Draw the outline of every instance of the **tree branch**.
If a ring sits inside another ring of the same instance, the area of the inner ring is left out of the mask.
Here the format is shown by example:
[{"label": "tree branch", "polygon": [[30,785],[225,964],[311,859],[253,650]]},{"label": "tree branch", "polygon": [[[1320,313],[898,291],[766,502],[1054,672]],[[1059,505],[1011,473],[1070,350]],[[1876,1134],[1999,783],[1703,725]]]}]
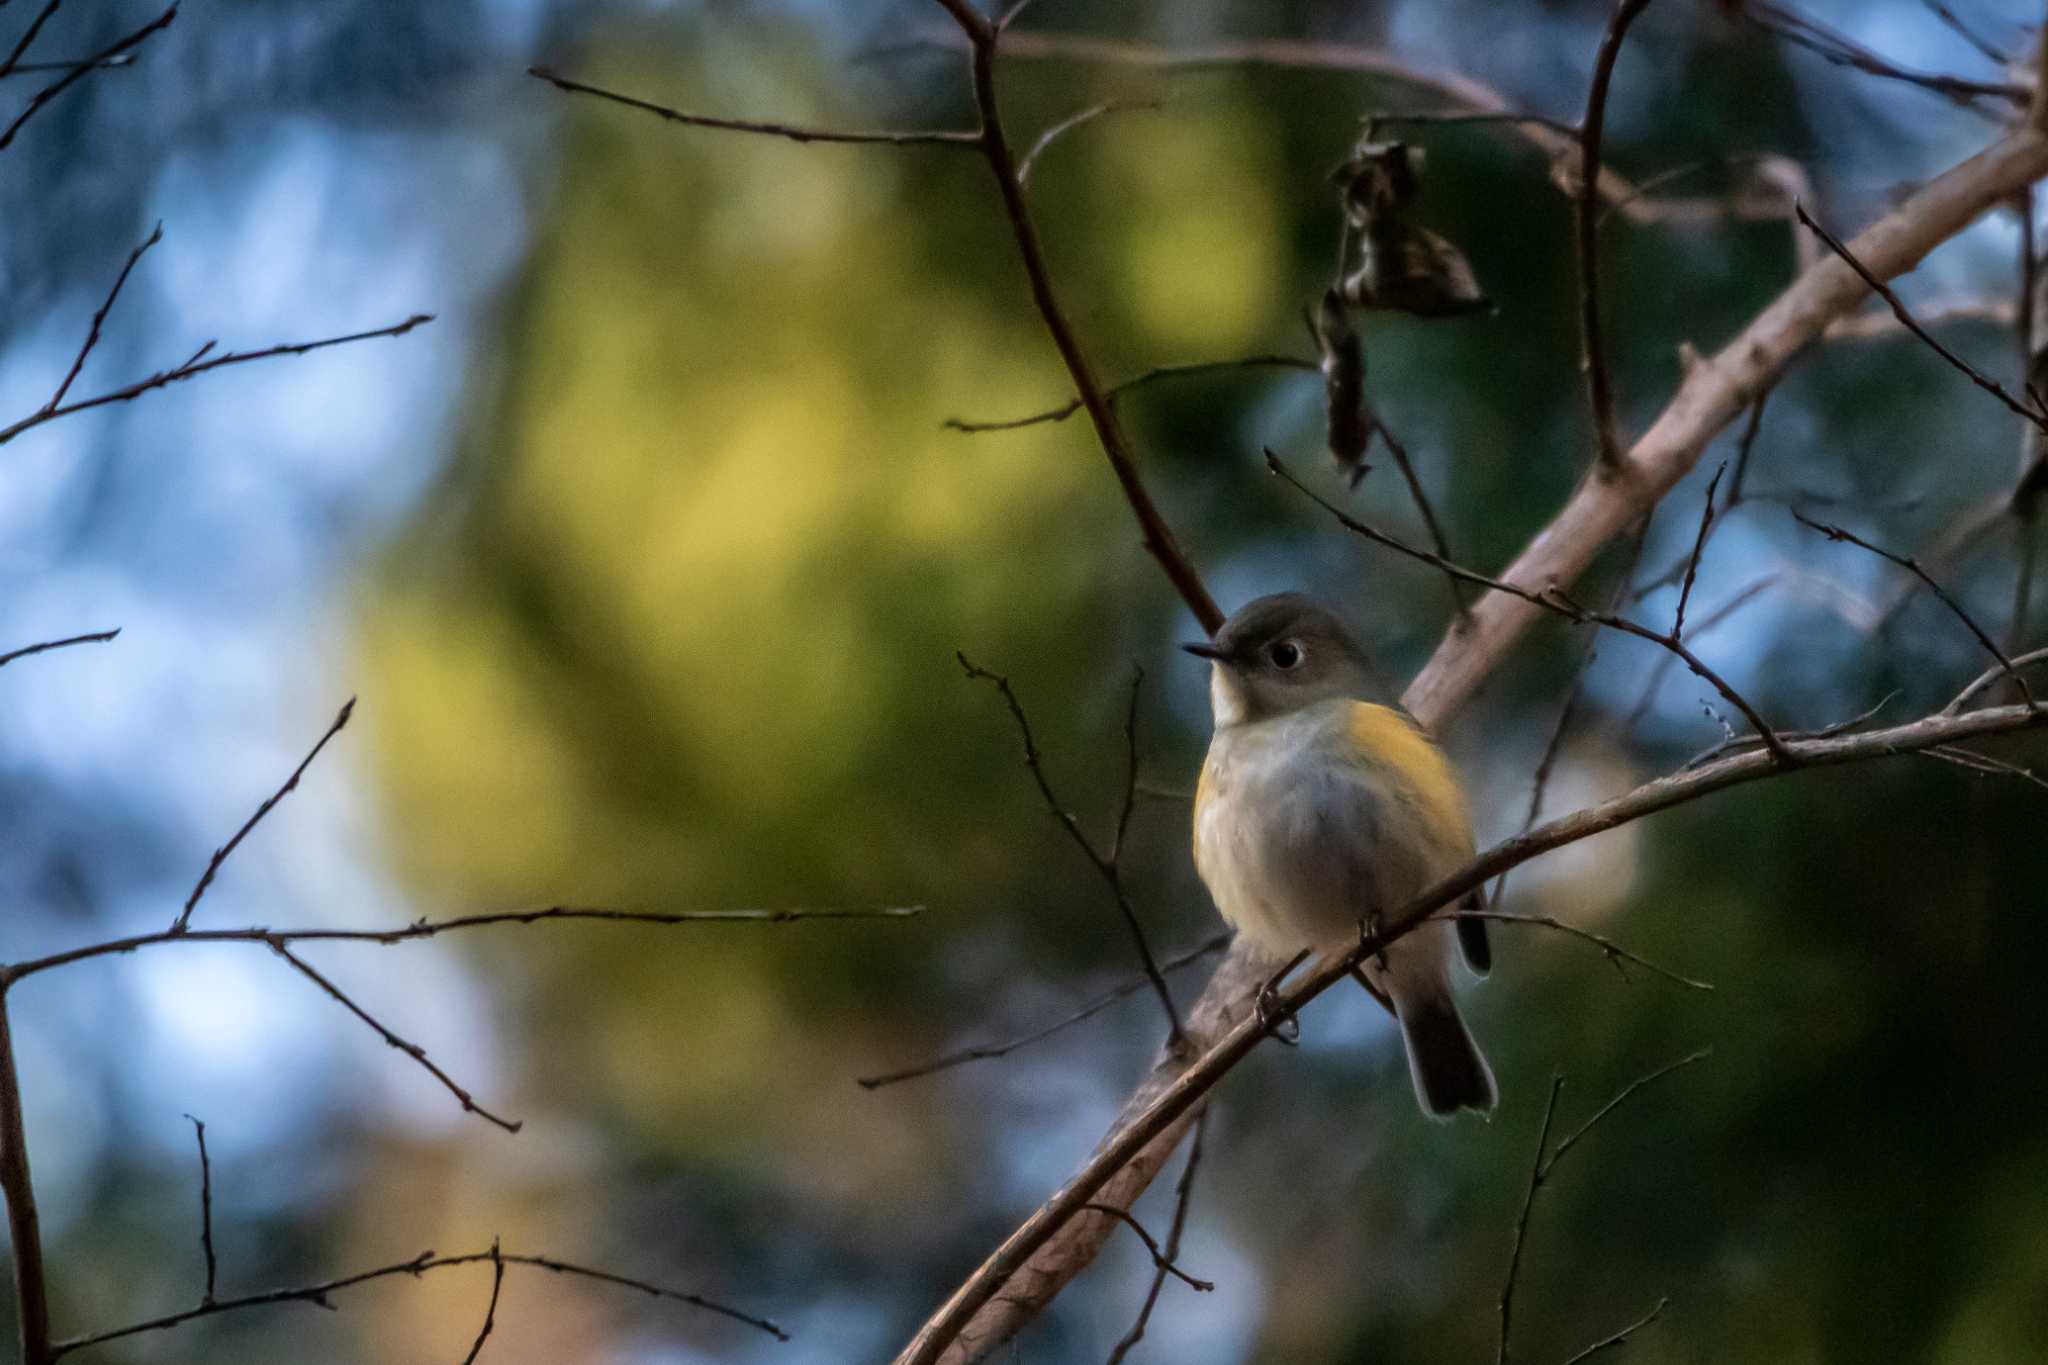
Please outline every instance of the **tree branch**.
[{"label": "tree branch", "polygon": [[[1126,1207],[1151,1179],[1186,1130],[1193,1107],[1270,1032],[1270,1020],[1257,1017],[1250,1000],[1265,973],[1248,953],[1233,952],[1191,1015],[1191,1036],[1207,1047],[1192,1063],[1165,1058],[1134,1094],[1119,1121],[1077,1174],[1024,1222],[948,1299],[897,1358],[897,1365],[973,1361],[1018,1329],[1091,1260],[1101,1240],[1081,1235],[1056,1241],[1083,1205],[1096,1201]],[[1800,768],[1839,765],[2048,725],[2048,713],[2008,705],[1952,715],[1937,714],[1882,731],[1789,743],[1796,768],[1788,769],[1769,753],[1744,753],[1670,775],[1502,842],[1417,897],[1346,953],[1319,960],[1298,983],[1281,991],[1276,1012],[1290,1015],[1442,906],[1453,903],[1505,870],[1554,849],[1715,792]]]},{"label": "tree branch", "polygon": [[4,666],[19,659],[52,650],[88,643],[110,642],[120,635],[120,627],[107,631],[91,633],[33,644],[0,654],[0,666]]},{"label": "tree branch", "polygon": [[[113,58],[137,46],[172,23],[178,14],[178,4],[174,3],[155,20],[73,66],[59,79],[36,93],[26,107],[0,135],[0,151],[4,151],[33,116],[75,82],[91,71],[107,65]],[[36,28],[57,7],[54,3],[49,5],[35,23]],[[26,47],[26,39],[16,53],[17,58]],[[33,31],[27,37],[33,39]]]},{"label": "tree branch", "polygon": [[4,1194],[10,1231],[22,1365],[49,1365],[59,1353],[52,1347],[46,1272],[26,1141],[19,1077],[13,1048],[7,989],[0,983],[0,1194]]},{"label": "tree branch", "polygon": [[187,931],[192,914],[222,865],[244,839],[284,797],[296,789],[304,773],[330,740],[344,728],[351,717],[356,698],[350,697],[343,705],[334,720],[282,785],[261,803],[256,810],[225,844],[217,848],[182,908],[170,926],[170,934],[182,934]]},{"label": "tree branch", "polygon": [[972,131],[846,131],[782,123],[734,119],[685,112],[563,77],[543,66],[531,66],[525,73],[566,92],[586,95],[655,115],[667,122],[701,128],[778,137],[802,144],[816,143],[865,145],[978,147],[980,135]]},{"label": "tree branch", "polygon": [[1611,474],[1620,456],[1611,382],[1602,335],[1599,301],[1598,235],[1600,199],[1598,181],[1605,111],[1612,73],[1628,29],[1649,0],[1618,0],[1598,51],[1578,141],[1580,154],[1579,187],[1574,197],[1581,331],[1581,356],[1594,428],[1599,469]]},{"label": "tree branch", "polygon": [[1054,290],[1050,273],[1002,123],[995,90],[995,58],[1000,30],[963,0],[935,0],[954,20],[968,41],[973,94],[980,118],[979,145],[994,179],[1020,253],[1036,308],[1068,371],[1075,390],[1094,427],[1102,449],[1141,528],[1144,543],[1196,619],[1212,635],[1225,619],[1141,480],[1134,455],[1110,400],[1104,393]]}]

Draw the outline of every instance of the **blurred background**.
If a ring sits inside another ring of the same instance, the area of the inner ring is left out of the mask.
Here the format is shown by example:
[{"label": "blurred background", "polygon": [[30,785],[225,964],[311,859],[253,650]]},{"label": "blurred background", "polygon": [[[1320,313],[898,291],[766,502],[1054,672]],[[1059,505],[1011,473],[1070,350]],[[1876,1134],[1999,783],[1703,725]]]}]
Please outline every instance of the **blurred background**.
[{"label": "blurred background", "polygon": [[[524,1132],[492,1129],[259,948],[176,945],[33,978],[10,1001],[60,1334],[188,1307],[203,1284],[190,1113],[208,1122],[222,1295],[303,1282],[492,1240],[728,1301],[790,1328],[790,1345],[690,1308],[515,1267],[484,1360],[821,1363],[885,1359],[970,1267],[1088,1153],[1163,1037],[1148,994],[1013,1055],[870,1091],[866,1077],[1047,1025],[1134,974],[1116,907],[1038,801],[996,694],[963,679],[954,650],[1013,677],[1061,796],[1105,839],[1121,792],[1123,702],[1143,667],[1128,883],[1154,945],[1177,954],[1217,929],[1187,856],[1187,798],[1208,734],[1204,670],[1172,647],[1196,628],[1150,561],[1082,420],[965,436],[941,420],[1021,417],[1067,398],[981,162],[959,150],[811,146],[679,128],[528,79],[529,63],[688,110],[855,127],[966,127],[964,64],[934,5],[195,0],[125,68],[93,73],[29,123],[0,160],[0,424],[47,401],[127,253],[162,221],[75,391],[94,394],[177,362],[208,338],[241,349],[438,316],[409,336],[240,367],[30,431],[0,450],[0,648],[119,625],[119,641],[20,661],[0,673],[0,955],[12,960],[169,922],[201,868],[354,694],[356,719],[221,872],[200,925],[357,926],[560,902],[666,909],[925,904],[918,920],[662,929],[556,924],[306,955]],[[1492,1123],[1423,1121],[1387,1022],[1361,993],[1333,992],[1305,1015],[1300,1049],[1264,1048],[1220,1090],[1181,1261],[1216,1292],[1169,1283],[1134,1360],[1330,1362],[1483,1359],[1550,1074],[1565,1071],[1561,1131],[1633,1078],[1702,1046],[1714,1055],[1643,1092],[1562,1165],[1534,1211],[1518,1290],[1517,1351],[1560,1360],[1670,1297],[1627,1350],[1638,1361],[2036,1361],[2048,1322],[2042,793],[2023,782],[1906,759],[1742,789],[1580,845],[1515,874],[1502,908],[1569,917],[1716,989],[1692,993],[1552,933],[1497,927],[1498,968],[1470,1005],[1504,1092]],[[1095,102],[1146,102],[1062,138],[1030,183],[1063,297],[1104,375],[1266,352],[1311,355],[1300,314],[1328,280],[1339,224],[1331,179],[1367,112],[1448,108],[1441,94],[1386,78],[1223,62],[1157,67],[1023,50],[1002,71],[1017,141]],[[1790,502],[1902,551],[1923,550],[2015,477],[2018,422],[1922,348],[1890,331],[1810,353],[1776,393],[1692,599],[1697,647],[1783,726],[1938,706],[1986,662],[1966,630],[1873,557],[1799,529]],[[1567,200],[1528,141],[1496,126],[1419,129],[1430,160],[1418,220],[1464,247],[1498,313],[1368,324],[1371,399],[1411,451],[1457,559],[1495,570],[1551,515],[1587,462]],[[2006,108],[1860,76],[1709,5],[1666,0],[1630,36],[1609,106],[1608,163],[1659,194],[1736,202],[1789,157],[1842,236],[1996,135]],[[1342,606],[1396,684],[1418,668],[1450,619],[1442,580],[1347,535],[1260,467],[1262,442],[1359,515],[1419,541],[1422,526],[1391,464],[1349,493],[1321,451],[1320,381],[1276,368],[1162,381],[1121,404],[1153,489],[1224,605],[1299,586]],[[1355,44],[1485,81],[1512,106],[1575,119],[1608,7],[1586,3],[1037,0],[1018,35],[1092,35],[1171,53],[1249,37]],[[1782,220],[1609,223],[1611,346],[1625,426],[1640,431],[1677,382],[1681,342],[1717,347],[1790,278],[1801,246]],[[132,1339],[80,1360],[456,1361],[482,1321],[490,1270],[473,1266]],[[1720,739],[1707,690],[1640,641],[1603,640],[1547,797],[1554,813],[1622,790]],[[1489,838],[1513,833],[1585,637],[1543,621],[1447,734]],[[2012,385],[2021,215],[1980,221],[1902,284],[1961,353]],[[1153,1268],[1123,1233],[1005,1359],[1098,1362],[1131,1325]],[[1810,0],[1805,13],[1913,68],[2007,77],[1917,0]],[[2022,540],[2005,517],[1941,562],[1958,595],[2002,638],[2012,622]],[[1682,559],[1737,427],[1651,524],[1639,581]],[[80,57],[157,12],[126,0],[60,11],[31,56]],[[1961,2],[1954,15],[1998,51],[2026,51],[2038,7]],[[1138,1211],[1163,1234],[1176,1164]],[[49,75],[0,85],[9,118]],[[1668,623],[1672,586],[1630,608]]]}]

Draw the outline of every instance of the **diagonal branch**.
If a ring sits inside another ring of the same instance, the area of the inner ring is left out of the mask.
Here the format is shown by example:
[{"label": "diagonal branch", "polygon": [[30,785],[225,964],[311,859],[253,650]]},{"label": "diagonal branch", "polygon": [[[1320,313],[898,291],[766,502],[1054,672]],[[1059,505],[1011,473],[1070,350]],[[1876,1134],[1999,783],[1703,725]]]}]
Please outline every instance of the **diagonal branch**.
[{"label": "diagonal branch", "polygon": [[2036,407],[2030,407],[2021,403],[1999,384],[1973,367],[1933,337],[1912,315],[1895,293],[1859,260],[1854,252],[1808,214],[1802,204],[1795,209],[1799,221],[1814,233],[1888,304],[1901,325],[1979,387],[1990,393],[2012,411],[2038,428],[2048,431],[2048,416]]},{"label": "diagonal branch", "polygon": [[202,1219],[201,1240],[205,1269],[205,1285],[200,1301],[203,1306],[216,1302],[217,1263],[213,1237],[211,1167],[205,1139],[205,1123],[194,1116],[187,1113],[186,1118],[194,1125],[201,1171],[200,1203]]},{"label": "diagonal branch", "polygon": [[693,127],[779,137],[803,144],[815,143],[864,145],[977,147],[980,142],[979,134],[971,131],[846,131],[774,122],[735,119],[684,112],[634,97],[562,77],[547,67],[529,66],[527,74],[566,92],[587,95],[655,115],[665,121]]},{"label": "diagonal branch", "polygon": [[88,643],[110,642],[120,634],[120,628],[105,631],[89,633],[76,636],[37,643],[0,654],[0,667],[19,659],[52,650]]},{"label": "diagonal branch", "polygon": [[162,225],[159,221],[145,240],[132,250],[101,306],[93,316],[87,336],[68,371],[43,411],[53,411],[59,407],[89,356],[100,340],[103,324],[116,302],[130,275],[144,254],[162,240]]},{"label": "diagonal branch", "polygon": [[1093,105],[1051,125],[1036,140],[1017,166],[1017,178],[1020,184],[1028,186],[1030,176],[1041,156],[1063,137],[1105,116],[1120,113],[1142,111],[1156,111],[1162,107],[1158,100],[1140,100],[1132,101],[1112,100]]},{"label": "diagonal branch", "polygon": [[1075,390],[1094,427],[1102,449],[1139,524],[1144,543],[1195,618],[1212,634],[1225,619],[1141,479],[1132,449],[1111,402],[1102,389],[1058,298],[1001,119],[995,88],[995,58],[1001,30],[963,0],[935,0],[956,22],[969,44],[972,88],[980,119],[978,142],[995,182],[1017,244],[1037,310],[1068,371]]},{"label": "diagonal branch", "polygon": [[1794,508],[1792,514],[1801,524],[1836,542],[1848,542],[1911,572],[1925,584],[1954,616],[1964,624],[2010,679],[2025,704],[2032,708],[2036,703],[2030,688],[2010,657],[1975,620],[1965,608],[1913,556],[1902,556],[1878,546],[1837,526],[1812,520]]},{"label": "diagonal branch", "polygon": [[1165,1246],[1163,1261],[1156,1266],[1153,1280],[1138,1316],[1125,1336],[1117,1343],[1105,1365],[1118,1365],[1142,1339],[1168,1277],[1167,1263],[1177,1258],[1186,1226],[1194,1180],[1201,1160],[1211,1109],[1205,1105],[1197,1115],[1186,1161],[1175,1191],[1175,1210]]},{"label": "diagonal branch", "polygon": [[381,328],[305,342],[281,344],[251,352],[230,352],[204,360],[214,343],[207,342],[182,364],[126,386],[90,398],[40,410],[0,430],[0,446],[44,423],[82,411],[135,399],[146,393],[221,368],[284,356],[297,356],[320,350],[376,338],[401,336],[433,320],[433,314],[416,314],[400,323]]},{"label": "diagonal branch", "polygon": [[26,1140],[19,1075],[15,1059],[5,984],[0,984],[0,1192],[5,1194],[16,1295],[17,1324],[23,1365],[49,1365],[59,1353],[53,1348],[46,1271]]},{"label": "diagonal branch", "polygon": [[1215,1287],[1214,1283],[1196,1278],[1181,1270],[1163,1250],[1155,1238],[1127,1210],[1111,1205],[1092,1203],[1082,1206],[1083,1211],[1100,1215],[1121,1222],[1132,1230],[1145,1245],[1153,1260],[1155,1267],[1159,1272],[1172,1275],[1199,1292],[1212,1292]]},{"label": "diagonal branch", "polygon": [[[1156,993],[1170,1022],[1169,1046],[1179,1047],[1184,1031],[1182,1020],[1125,888],[1118,859],[1123,833],[1135,796],[1135,749],[1128,764],[1123,805],[1111,853],[1103,854],[1081,828],[1077,819],[1060,801],[1048,780],[1024,710],[1007,677],[980,668],[956,651],[956,657],[970,680],[991,682],[998,689],[1018,729],[1023,745],[1026,765],[1044,801],[1061,826],[1106,882],[1129,930],[1147,979]],[[1126,733],[1134,746],[1136,684],[1134,680],[1131,719]]]},{"label": "diagonal branch", "polygon": [[[172,23],[178,14],[178,4],[174,3],[154,20],[73,66],[58,80],[38,91],[24,109],[0,135],[0,150],[5,150],[33,116],[83,76],[110,63],[113,59],[137,46]],[[37,27],[57,5],[51,4],[36,21]]]},{"label": "diagonal branch", "polygon": [[401,1037],[368,1012],[332,982],[282,943],[274,942],[270,947],[284,960],[380,1036],[386,1044],[410,1057],[456,1098],[465,1112],[474,1113],[510,1133],[520,1132],[522,1121],[505,1119],[476,1103],[472,1095],[429,1058],[424,1048]]},{"label": "diagonal branch", "polygon": [[307,769],[331,739],[345,727],[351,716],[356,699],[352,696],[341,708],[334,720],[280,787],[260,804],[256,810],[228,841],[215,851],[183,907],[170,926],[170,934],[185,934],[195,908],[211,884],[222,865],[244,839],[286,795],[295,790]]},{"label": "diagonal branch", "polygon": [[[1236,359],[1159,366],[1103,390],[1103,397],[1112,403],[1126,393],[1160,380],[1200,375],[1242,368],[1279,367],[1314,373],[1319,369],[1317,361],[1280,354],[1263,354]],[[954,417],[941,422],[941,428],[968,434],[1012,430],[1043,423],[1064,421],[1083,409],[1084,401],[1076,397],[1059,406],[1017,418],[993,420],[970,420]]]},{"label": "diagonal branch", "polygon": [[[1003,1043],[967,1047],[902,1070],[856,1079],[861,1088],[872,1090],[942,1072],[972,1062],[997,1059],[1051,1037],[1098,1014],[1118,1002],[1151,987],[1150,977],[1139,975],[1052,1023]],[[1161,973],[1169,974],[1211,955],[1225,951],[1233,936],[1227,932],[1215,936],[1195,949],[1160,962]]]},{"label": "diagonal branch", "polygon": [[1613,70],[1628,29],[1649,0],[1618,0],[1598,51],[1578,141],[1580,154],[1579,183],[1574,199],[1581,330],[1581,358],[1595,433],[1598,467],[1611,474],[1620,457],[1611,380],[1602,333],[1599,293],[1598,233],[1600,210],[1599,176],[1606,104]]},{"label": "diagonal branch", "polygon": [[504,1276],[505,1262],[498,1239],[494,1238],[489,1254],[493,1267],[492,1285],[485,1315],[479,1331],[462,1365],[474,1365],[485,1343],[495,1328],[495,1314],[500,1298]]},{"label": "diagonal branch", "polygon": [[1449,919],[1470,919],[1545,927],[1595,945],[1613,962],[1634,964],[1666,980],[1691,989],[1711,992],[1714,988],[1711,983],[1682,975],[1658,965],[1622,947],[1610,938],[1547,915],[1459,908],[1438,916]]},{"label": "diagonal branch", "polygon": [[1668,1305],[1669,1298],[1660,1298],[1655,1305],[1640,1317],[1611,1335],[1592,1344],[1568,1358],[1562,1365],[1580,1365],[1605,1351],[1618,1348],[1626,1344],[1633,1334],[1656,1321]]}]

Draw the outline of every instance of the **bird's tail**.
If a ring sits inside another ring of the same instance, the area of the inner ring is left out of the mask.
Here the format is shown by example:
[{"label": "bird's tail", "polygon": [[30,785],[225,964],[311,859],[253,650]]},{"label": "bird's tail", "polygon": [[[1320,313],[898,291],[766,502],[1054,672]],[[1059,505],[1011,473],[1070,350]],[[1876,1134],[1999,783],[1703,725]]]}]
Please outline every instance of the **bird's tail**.
[{"label": "bird's tail", "polygon": [[1426,1113],[1435,1118],[1449,1118],[1462,1108],[1489,1114],[1497,1104],[1497,1090],[1493,1074],[1462,1019],[1448,982],[1417,986],[1397,994],[1395,1001],[1417,1097]]}]

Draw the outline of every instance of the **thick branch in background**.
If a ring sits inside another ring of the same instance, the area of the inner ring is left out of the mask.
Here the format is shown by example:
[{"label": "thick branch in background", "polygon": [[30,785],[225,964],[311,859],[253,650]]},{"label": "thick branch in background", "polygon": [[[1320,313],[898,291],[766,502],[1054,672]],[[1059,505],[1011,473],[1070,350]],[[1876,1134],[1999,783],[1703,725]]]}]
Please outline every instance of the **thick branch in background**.
[{"label": "thick branch in background", "polygon": [[1575,225],[1580,300],[1581,356],[1595,436],[1598,465],[1609,471],[1620,456],[1611,377],[1606,357],[1600,308],[1598,239],[1600,212],[1598,181],[1607,100],[1613,70],[1628,29],[1649,0],[1619,0],[1598,51],[1580,132],[1580,187],[1575,197]]}]

